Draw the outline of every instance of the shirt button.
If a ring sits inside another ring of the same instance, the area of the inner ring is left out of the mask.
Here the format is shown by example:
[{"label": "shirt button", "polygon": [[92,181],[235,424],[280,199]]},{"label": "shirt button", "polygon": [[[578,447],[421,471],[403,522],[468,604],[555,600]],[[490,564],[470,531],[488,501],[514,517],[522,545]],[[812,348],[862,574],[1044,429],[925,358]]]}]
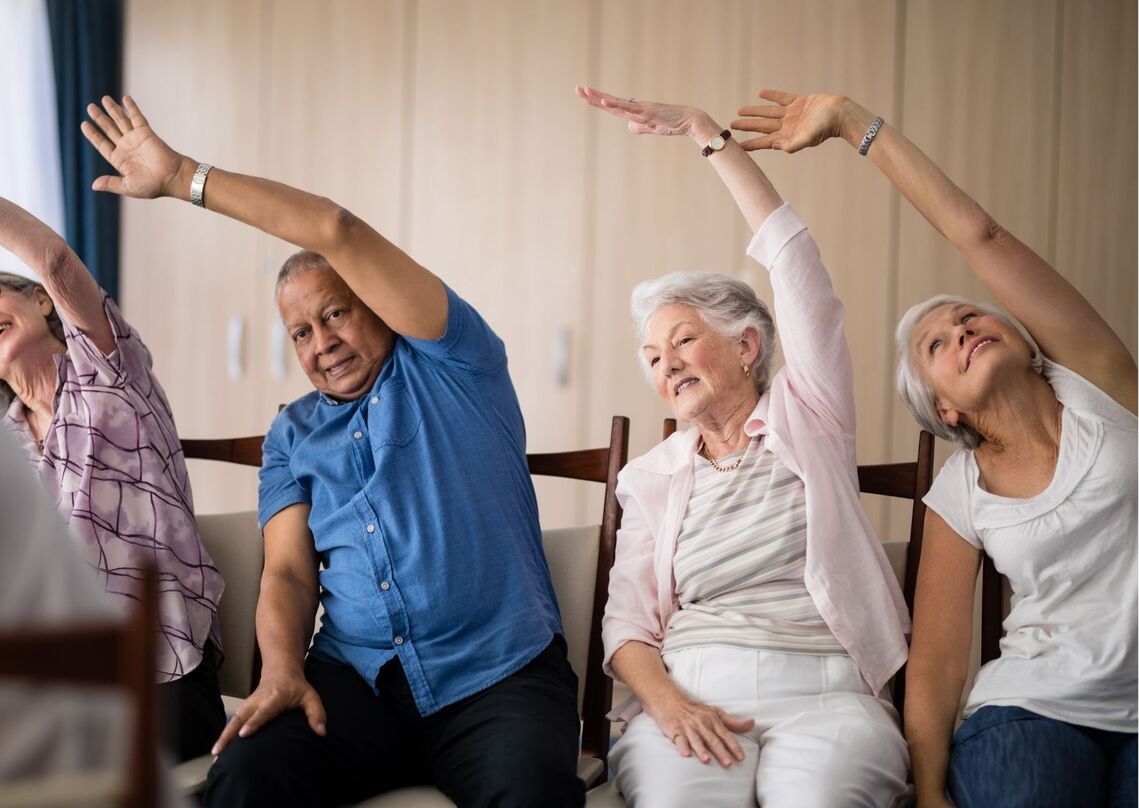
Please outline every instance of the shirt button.
[{"label": "shirt button", "polygon": [[390,589],[390,584],[387,580],[380,582],[380,589],[386,591]]},{"label": "shirt button", "polygon": [[375,405],[379,403],[379,397],[377,396],[373,396],[370,400],[370,404]]},{"label": "shirt button", "polygon": [[364,434],[360,431],[356,431],[353,433],[353,437],[358,440],[362,438]]},{"label": "shirt button", "polygon": [[375,532],[376,528],[377,527],[373,524],[368,524],[366,527],[366,531],[370,534]]},{"label": "shirt button", "polygon": [[394,639],[394,644],[398,646],[403,644],[404,641],[402,636],[397,635]]}]

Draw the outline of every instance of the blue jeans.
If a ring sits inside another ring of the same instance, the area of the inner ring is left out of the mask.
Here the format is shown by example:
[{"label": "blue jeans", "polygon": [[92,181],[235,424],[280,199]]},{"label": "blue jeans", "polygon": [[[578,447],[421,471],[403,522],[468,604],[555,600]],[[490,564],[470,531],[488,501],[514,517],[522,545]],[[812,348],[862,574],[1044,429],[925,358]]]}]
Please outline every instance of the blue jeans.
[{"label": "blue jeans", "polygon": [[948,781],[950,795],[959,808],[974,808],[1030,806],[1034,808],[1077,808],[1081,806],[1107,806],[1111,808],[1136,807],[1137,734],[1098,730],[1047,718],[1018,707],[992,706],[979,709],[955,732],[951,751]]}]

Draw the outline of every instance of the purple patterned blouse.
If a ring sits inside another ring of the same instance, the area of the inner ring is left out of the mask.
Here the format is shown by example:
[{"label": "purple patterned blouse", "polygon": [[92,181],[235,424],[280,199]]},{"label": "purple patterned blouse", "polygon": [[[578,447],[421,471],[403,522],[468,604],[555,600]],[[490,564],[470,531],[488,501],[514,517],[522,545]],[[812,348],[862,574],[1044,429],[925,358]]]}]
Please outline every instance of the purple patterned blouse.
[{"label": "purple patterned blouse", "polygon": [[115,339],[116,350],[105,356],[89,338],[64,319],[66,351],[57,356],[59,378],[54,413],[41,452],[23,413],[22,403],[15,399],[4,418],[25,444],[28,455],[46,487],[59,495],[58,506],[111,594],[133,599],[140,562],[147,557],[156,565],[159,579],[159,642],[157,650],[157,682],[171,682],[191,672],[200,663],[207,638],[221,651],[216,609],[225,584],[202,544],[194,516],[188,476],[169,403],[152,370],[152,356],[111,299],[104,296],[104,308]]}]

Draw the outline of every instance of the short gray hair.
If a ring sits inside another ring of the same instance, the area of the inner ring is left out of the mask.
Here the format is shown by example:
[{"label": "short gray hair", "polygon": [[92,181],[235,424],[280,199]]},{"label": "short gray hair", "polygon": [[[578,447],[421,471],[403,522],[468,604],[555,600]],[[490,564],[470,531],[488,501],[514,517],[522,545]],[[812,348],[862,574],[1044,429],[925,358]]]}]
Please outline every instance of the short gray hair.
[{"label": "short gray hair", "polygon": [[281,290],[287,282],[297,275],[315,269],[325,269],[332,270],[332,266],[324,256],[311,250],[300,250],[289,257],[282,265],[277,277],[274,289],[274,297],[278,297]]},{"label": "short gray hair", "polygon": [[[29,297],[33,296],[36,289],[41,289],[47,294],[46,287],[34,280],[14,273],[0,272],[0,294],[10,291]],[[63,324],[53,301],[52,310],[45,316],[51,333],[60,343],[65,343]],[[15,397],[15,393],[6,382],[0,379],[0,408],[6,409]]]},{"label": "short gray hair", "polygon": [[754,328],[760,336],[759,353],[753,365],[751,374],[757,391],[762,395],[769,386],[772,360],[775,352],[775,325],[766,304],[759,300],[753,288],[744,282],[723,274],[695,272],[675,272],[637,285],[632,292],[631,308],[638,348],[638,357],[646,377],[651,379],[651,368],[640,347],[643,343],[649,320],[660,307],[672,304],[685,305],[697,310],[708,325],[724,336],[733,339],[741,337],[747,328]]},{"label": "short gray hair", "polygon": [[900,320],[895,332],[895,339],[898,356],[896,372],[896,390],[919,425],[936,436],[968,449],[973,449],[985,440],[978,432],[966,424],[949,425],[941,419],[935,393],[921,372],[911,342],[913,330],[924,317],[939,307],[947,305],[963,305],[997,318],[1015,328],[1025,340],[1032,351],[1031,366],[1039,374],[1043,369],[1043,355],[1036,342],[1023,326],[1006,313],[995,307],[977,303],[955,295],[938,295],[911,307]]}]

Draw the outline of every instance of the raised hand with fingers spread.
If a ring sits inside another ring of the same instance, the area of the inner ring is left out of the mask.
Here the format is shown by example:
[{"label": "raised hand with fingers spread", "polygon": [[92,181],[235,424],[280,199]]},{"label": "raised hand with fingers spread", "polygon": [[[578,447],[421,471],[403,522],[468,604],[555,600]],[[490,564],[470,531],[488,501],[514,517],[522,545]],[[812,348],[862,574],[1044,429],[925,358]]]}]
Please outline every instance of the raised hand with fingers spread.
[{"label": "raised hand with fingers spread", "polygon": [[187,164],[187,160],[172,149],[154,133],[142,112],[130,96],[125,96],[121,106],[109,96],[103,96],[101,108],[94,103],[88,104],[87,111],[92,121],[81,122],[81,131],[102,156],[119,172],[119,176],[105,175],[98,177],[92,184],[93,189],[138,198],[151,198],[173,195],[179,173]]},{"label": "raised hand with fingers spread", "polygon": [[773,149],[791,153],[820,144],[829,138],[842,136],[842,117],[844,97],[834,95],[814,95],[800,96],[782,91],[765,89],[758,92],[758,97],[774,102],[768,105],[752,105],[740,107],[737,114],[745,117],[732,121],[732,130],[761,133],[759,137],[741,141],[744,150]]}]

